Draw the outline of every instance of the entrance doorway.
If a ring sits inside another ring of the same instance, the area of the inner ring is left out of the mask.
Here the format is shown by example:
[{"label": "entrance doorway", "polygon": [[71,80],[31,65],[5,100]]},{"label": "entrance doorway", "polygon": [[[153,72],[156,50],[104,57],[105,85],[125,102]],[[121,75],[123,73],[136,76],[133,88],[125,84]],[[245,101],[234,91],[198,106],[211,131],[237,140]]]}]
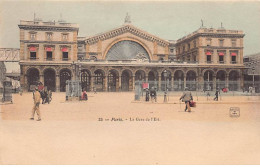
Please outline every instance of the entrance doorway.
[{"label": "entrance doorway", "polygon": [[66,90],[66,82],[67,80],[71,80],[71,74],[70,70],[66,69],[62,70],[61,69],[60,76],[60,90],[61,92],[65,92]]},{"label": "entrance doorway", "polygon": [[55,71],[52,69],[46,69],[44,72],[44,86],[47,86],[47,89],[50,90],[54,92],[56,89]]},{"label": "entrance doorway", "polygon": [[129,91],[129,86],[130,76],[128,72],[127,71],[123,71],[122,76],[121,83],[122,91]]}]

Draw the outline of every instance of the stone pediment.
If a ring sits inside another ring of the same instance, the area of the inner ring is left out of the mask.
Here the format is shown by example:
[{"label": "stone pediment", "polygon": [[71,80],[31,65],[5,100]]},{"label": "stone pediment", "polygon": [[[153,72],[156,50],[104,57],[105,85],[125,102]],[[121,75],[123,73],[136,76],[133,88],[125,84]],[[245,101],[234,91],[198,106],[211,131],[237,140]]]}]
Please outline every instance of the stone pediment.
[{"label": "stone pediment", "polygon": [[170,44],[169,43],[169,42],[165,40],[155,36],[151,34],[137,28],[132,25],[128,24],[120,27],[107,32],[102,33],[91,37],[86,38],[86,41],[85,39],[86,44],[94,44],[101,40],[102,41],[112,38],[113,38],[122,34],[126,33],[130,33],[143,39],[148,41],[157,42],[157,44],[164,47]]}]

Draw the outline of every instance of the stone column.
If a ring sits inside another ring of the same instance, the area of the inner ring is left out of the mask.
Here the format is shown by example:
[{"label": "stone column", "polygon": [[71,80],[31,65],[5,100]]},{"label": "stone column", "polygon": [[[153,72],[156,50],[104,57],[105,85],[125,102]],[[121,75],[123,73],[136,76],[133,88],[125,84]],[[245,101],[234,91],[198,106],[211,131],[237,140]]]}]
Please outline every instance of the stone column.
[{"label": "stone column", "polygon": [[27,75],[24,75],[24,83],[22,84],[23,90],[24,91],[28,91],[29,87],[28,89],[28,82]]},{"label": "stone column", "polygon": [[38,76],[40,77],[39,81],[44,85],[44,76],[45,75],[41,74]]},{"label": "stone column", "polygon": [[148,82],[148,76],[149,75],[145,76],[145,81]]},{"label": "stone column", "polygon": [[108,76],[105,76],[104,80],[102,81],[104,82],[103,85],[104,86],[103,91],[107,92],[108,84]]},{"label": "stone column", "polygon": [[171,76],[171,91],[175,90],[174,89],[174,76]]},{"label": "stone column", "polygon": [[213,79],[213,91],[216,90],[216,76],[214,74]]},{"label": "stone column", "polygon": [[199,83],[198,80],[199,82],[199,77],[197,75],[196,77],[196,91],[199,91]]},{"label": "stone column", "polygon": [[199,86],[198,85],[198,90],[201,91],[203,90],[204,84],[203,76],[201,75],[199,75],[198,78],[198,82],[197,82]]},{"label": "stone column", "polygon": [[95,80],[94,76],[91,76],[90,81],[90,91],[93,91],[94,85],[94,78]]},{"label": "stone column", "polygon": [[56,75],[56,92],[60,92],[60,76],[58,75]]},{"label": "stone column", "polygon": [[225,83],[225,87],[228,88],[229,86],[229,75],[227,73],[226,77],[225,81],[226,79]]},{"label": "stone column", "polygon": [[184,90],[186,86],[186,74],[184,74]]},{"label": "stone column", "polygon": [[244,88],[244,80],[242,72],[241,71],[239,79],[240,81],[240,85],[239,89],[241,92]]},{"label": "stone column", "polygon": [[118,82],[119,90],[117,91],[121,91],[122,90],[121,86],[122,76],[119,76]]},{"label": "stone column", "polygon": [[135,76],[132,76],[132,89],[134,92],[135,88]]},{"label": "stone column", "polygon": [[159,77],[158,82],[158,91],[161,91],[161,76],[159,74],[158,79]]}]

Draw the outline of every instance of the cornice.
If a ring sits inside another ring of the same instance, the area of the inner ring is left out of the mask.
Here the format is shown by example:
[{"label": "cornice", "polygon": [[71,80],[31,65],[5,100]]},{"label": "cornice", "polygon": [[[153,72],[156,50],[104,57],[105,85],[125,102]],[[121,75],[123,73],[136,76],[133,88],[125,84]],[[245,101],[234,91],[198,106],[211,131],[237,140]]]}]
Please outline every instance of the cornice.
[{"label": "cornice", "polygon": [[198,33],[192,36],[182,40],[178,42],[178,39],[175,45],[177,46],[181,44],[182,43],[189,41],[191,41],[199,37],[205,37],[220,38],[242,38],[246,35],[244,34],[228,34],[212,33]]},{"label": "cornice", "polygon": [[64,32],[73,31],[78,31],[79,29],[80,28],[72,27],[60,27],[48,26],[44,26],[28,25],[19,25],[17,26],[21,29],[28,30],[45,31],[66,31]]},{"label": "cornice", "polygon": [[77,42],[63,41],[39,41],[25,40],[20,40],[20,42],[29,43],[38,43],[53,44],[77,44]]},{"label": "cornice", "polygon": [[94,44],[101,40],[102,41],[109,39],[128,32],[139,37],[144,39],[148,41],[157,42],[157,44],[164,47],[169,45],[170,44],[168,41],[161,39],[160,38],[150,34],[135,27],[131,25],[125,25],[121,27],[108,32],[97,35],[86,39],[85,43],[88,44]]},{"label": "cornice", "polygon": [[198,47],[201,48],[206,49],[204,48],[209,49],[221,49],[219,50],[223,49],[221,50],[229,49],[233,49],[236,50],[245,48],[243,47],[226,47],[212,46],[202,46]]}]

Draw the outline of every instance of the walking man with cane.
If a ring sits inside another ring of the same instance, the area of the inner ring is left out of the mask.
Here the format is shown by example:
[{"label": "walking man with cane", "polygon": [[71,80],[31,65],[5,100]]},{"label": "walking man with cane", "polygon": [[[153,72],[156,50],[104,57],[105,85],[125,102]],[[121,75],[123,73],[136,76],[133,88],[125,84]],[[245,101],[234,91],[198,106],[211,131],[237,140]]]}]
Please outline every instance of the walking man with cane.
[{"label": "walking man with cane", "polygon": [[193,99],[192,95],[190,91],[188,91],[188,87],[185,87],[185,91],[184,91],[182,96],[180,97],[180,101],[181,99],[184,103],[185,102],[186,106],[185,109],[185,113],[188,108],[188,112],[191,112],[190,103],[190,101],[194,100]]}]

